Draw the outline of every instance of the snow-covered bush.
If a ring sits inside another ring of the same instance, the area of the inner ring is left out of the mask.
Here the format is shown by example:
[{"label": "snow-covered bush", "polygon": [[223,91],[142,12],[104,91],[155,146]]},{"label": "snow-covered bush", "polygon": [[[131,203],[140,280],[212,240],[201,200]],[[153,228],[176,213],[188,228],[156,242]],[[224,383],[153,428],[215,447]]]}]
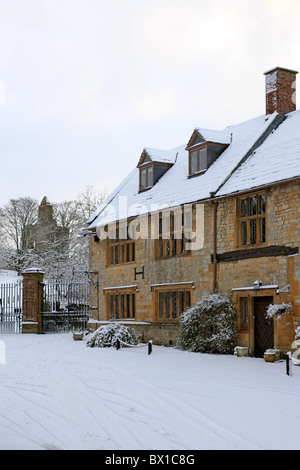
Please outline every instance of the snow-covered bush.
[{"label": "snow-covered bush", "polygon": [[288,303],[282,303],[280,304],[270,304],[267,309],[266,312],[266,318],[270,319],[275,318],[279,321],[282,316],[283,315],[288,314],[292,312],[293,311],[293,307],[291,303],[287,304]]},{"label": "snow-covered bush", "polygon": [[110,323],[100,327],[93,333],[91,337],[87,342],[87,346],[92,347],[116,347],[118,339],[120,343],[121,348],[125,345],[121,342],[131,345],[134,345],[138,343],[138,340],[135,333],[133,329],[119,323]]},{"label": "snow-covered bush", "polygon": [[181,315],[179,337],[177,345],[178,348],[188,350],[194,352],[210,353],[229,354],[233,354],[236,343],[236,338],[237,334],[234,328],[234,321],[236,317],[236,311],[230,300],[227,296],[217,293],[212,294],[204,294],[201,300]]},{"label": "snow-covered bush", "polygon": [[295,331],[296,335],[295,336],[295,340],[300,340],[300,326],[298,326]]}]

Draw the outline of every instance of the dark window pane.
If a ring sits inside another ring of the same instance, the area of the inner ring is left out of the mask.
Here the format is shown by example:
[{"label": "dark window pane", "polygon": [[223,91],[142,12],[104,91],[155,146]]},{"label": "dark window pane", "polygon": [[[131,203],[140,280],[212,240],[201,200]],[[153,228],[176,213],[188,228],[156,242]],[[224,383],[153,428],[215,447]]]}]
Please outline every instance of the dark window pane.
[{"label": "dark window pane", "polygon": [[125,306],[125,301],[124,296],[125,298],[124,294],[121,294],[121,318],[124,318]]},{"label": "dark window pane", "polygon": [[112,294],[110,297],[110,317],[113,318],[114,316],[114,297]]},{"label": "dark window pane", "polygon": [[115,298],[115,318],[117,318],[118,320],[119,316],[119,295],[116,295]]},{"label": "dark window pane", "polygon": [[132,318],[135,318],[135,294],[132,294]]},{"label": "dark window pane", "polygon": [[241,213],[242,217],[247,217],[248,215],[248,199],[242,199],[241,202]]},{"label": "dark window pane", "polygon": [[144,170],[141,170],[141,176],[140,174],[141,182],[141,189],[145,189],[146,187],[146,180],[147,174],[146,169],[142,169]]},{"label": "dark window pane", "polygon": [[162,234],[163,232],[163,220],[162,215],[159,219],[159,234]]},{"label": "dark window pane", "polygon": [[184,301],[185,293],[184,291],[180,291],[179,294],[179,312],[180,314],[184,312],[185,308]]},{"label": "dark window pane", "polygon": [[192,212],[190,211],[186,211],[184,214],[184,226],[185,230],[191,230],[192,228]]},{"label": "dark window pane", "polygon": [[206,149],[204,148],[199,150],[199,171],[207,170],[206,169]]},{"label": "dark window pane", "polygon": [[159,294],[159,316],[160,318],[164,318],[164,294],[165,293],[161,292]]},{"label": "dark window pane", "polygon": [[266,232],[265,228],[266,230],[265,223],[265,218],[261,218],[260,221],[260,242],[263,243],[266,241]]},{"label": "dark window pane", "polygon": [[256,219],[250,221],[250,238],[251,244],[256,244],[257,239],[256,232]]},{"label": "dark window pane", "polygon": [[114,264],[114,249],[115,248],[111,247],[111,264]]},{"label": "dark window pane", "polygon": [[191,153],[190,161],[191,169],[191,174],[193,174],[197,172],[198,162],[197,164],[198,158],[198,152],[196,151],[192,152]]},{"label": "dark window pane", "polygon": [[127,243],[126,246],[126,262],[129,262],[130,260],[130,243]]},{"label": "dark window pane", "polygon": [[148,176],[147,187],[152,187],[153,185],[153,168],[151,165],[148,169]]},{"label": "dark window pane", "polygon": [[166,256],[170,256],[170,239],[167,239],[166,242]]},{"label": "dark window pane", "polygon": [[159,256],[162,257],[163,257],[163,249],[164,241],[161,237],[159,240]]},{"label": "dark window pane", "polygon": [[242,243],[243,245],[247,245],[247,222],[242,222],[241,227],[242,231],[241,236],[242,234]]},{"label": "dark window pane", "polygon": [[260,198],[260,213],[263,214],[266,212],[266,195],[261,195]]},{"label": "dark window pane", "polygon": [[126,294],[126,310],[127,318],[130,318],[130,294]]},{"label": "dark window pane", "polygon": [[174,238],[174,234],[172,234],[172,256],[176,256],[177,252],[177,241],[175,237]]},{"label": "dark window pane", "polygon": [[248,299],[242,299],[242,322],[244,323],[248,323]]},{"label": "dark window pane", "polygon": [[173,291],[172,294],[172,317],[175,318],[177,317],[177,304],[178,300],[177,298],[178,294],[177,291]]},{"label": "dark window pane", "polygon": [[257,213],[257,198],[258,197],[254,196],[250,198],[250,215],[256,215]]},{"label": "dark window pane", "polygon": [[186,291],[186,309],[190,308],[191,304],[191,298],[190,291]]},{"label": "dark window pane", "polygon": [[165,296],[166,300],[166,318],[170,318],[170,292],[166,292]]}]

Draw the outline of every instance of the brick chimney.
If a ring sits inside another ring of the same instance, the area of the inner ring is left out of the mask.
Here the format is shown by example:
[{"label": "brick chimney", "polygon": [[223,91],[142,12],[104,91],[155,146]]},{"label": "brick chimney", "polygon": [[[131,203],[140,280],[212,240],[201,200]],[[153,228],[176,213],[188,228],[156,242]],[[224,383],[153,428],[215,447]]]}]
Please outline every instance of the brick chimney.
[{"label": "brick chimney", "polygon": [[271,114],[276,111],[280,114],[285,111],[288,112],[296,111],[296,74],[299,72],[279,67],[277,67],[264,73],[266,77],[266,115]]}]

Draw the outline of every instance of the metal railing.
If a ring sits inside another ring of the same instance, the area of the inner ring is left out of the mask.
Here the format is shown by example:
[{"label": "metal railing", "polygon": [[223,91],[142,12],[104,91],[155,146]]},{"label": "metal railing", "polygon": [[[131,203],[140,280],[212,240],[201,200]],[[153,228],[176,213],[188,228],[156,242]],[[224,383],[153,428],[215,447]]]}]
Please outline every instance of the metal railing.
[{"label": "metal railing", "polygon": [[62,280],[48,280],[43,283],[42,310],[41,314],[42,320],[42,332],[49,332],[66,331],[77,330],[86,330],[89,317],[89,283],[84,281]]},{"label": "metal railing", "polygon": [[23,310],[23,284],[21,280],[16,282],[10,283],[0,284],[0,334],[20,333],[21,329],[22,316]]}]

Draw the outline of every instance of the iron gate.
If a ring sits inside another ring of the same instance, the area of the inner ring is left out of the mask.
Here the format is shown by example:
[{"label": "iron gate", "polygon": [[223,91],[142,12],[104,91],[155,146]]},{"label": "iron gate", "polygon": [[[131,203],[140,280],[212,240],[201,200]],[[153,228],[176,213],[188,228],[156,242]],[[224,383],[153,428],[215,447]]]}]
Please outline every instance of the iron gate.
[{"label": "iron gate", "polygon": [[49,280],[44,282],[43,288],[41,316],[42,320],[42,329],[43,333],[52,332],[58,332],[76,330],[86,330],[89,317],[89,283],[86,281],[60,280]]},{"label": "iron gate", "polygon": [[20,333],[21,329],[23,304],[23,285],[22,281],[16,281],[18,282],[10,283],[0,284],[0,334],[16,333]]}]

